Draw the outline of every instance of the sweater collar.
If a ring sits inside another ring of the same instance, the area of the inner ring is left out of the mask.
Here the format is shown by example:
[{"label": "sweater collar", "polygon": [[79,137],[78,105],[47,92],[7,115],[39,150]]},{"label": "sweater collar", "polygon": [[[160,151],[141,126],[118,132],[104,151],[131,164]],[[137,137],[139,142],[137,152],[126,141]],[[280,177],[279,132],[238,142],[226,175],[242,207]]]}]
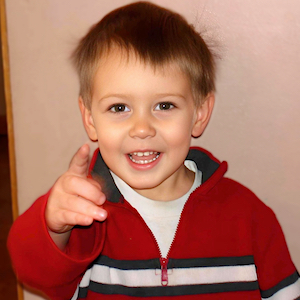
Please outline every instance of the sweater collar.
[{"label": "sweater collar", "polygon": [[[186,159],[194,161],[196,163],[197,167],[202,173],[202,182],[201,186],[205,187],[208,184],[203,184],[208,181],[210,182],[209,187],[213,187],[219,179],[223,176],[227,169],[227,163],[225,162],[221,163],[207,151],[198,147],[191,147]],[[97,149],[94,154],[91,162],[90,169],[90,173],[93,178],[94,179],[99,182],[106,197],[108,201],[116,203],[121,202],[122,196],[115,184],[111,174],[100,153],[99,149]]]}]

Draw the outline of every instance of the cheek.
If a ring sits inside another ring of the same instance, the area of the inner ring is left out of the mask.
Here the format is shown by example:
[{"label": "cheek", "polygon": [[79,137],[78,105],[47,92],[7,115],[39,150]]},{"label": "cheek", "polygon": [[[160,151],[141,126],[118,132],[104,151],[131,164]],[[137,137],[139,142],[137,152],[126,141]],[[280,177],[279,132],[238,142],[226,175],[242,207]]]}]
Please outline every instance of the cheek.
[{"label": "cheek", "polygon": [[121,131],[120,128],[115,128],[115,127],[108,124],[99,124],[99,127],[97,127],[98,140],[99,148],[106,152],[111,152],[111,153],[117,150],[120,151],[121,148],[124,141],[122,129]]},{"label": "cheek", "polygon": [[192,137],[191,133],[192,127],[188,124],[182,125],[180,124],[179,126],[175,126],[165,133],[165,137],[168,142],[168,145],[175,148],[180,149],[182,149],[182,147],[188,147],[190,146],[191,138]]},{"label": "cheek", "polygon": [[191,138],[191,135],[193,126],[193,122],[191,121],[193,117],[189,115],[184,118],[181,118],[179,119],[175,122],[166,128],[165,127],[166,135],[167,135],[175,141],[180,140],[178,141],[183,140]]}]

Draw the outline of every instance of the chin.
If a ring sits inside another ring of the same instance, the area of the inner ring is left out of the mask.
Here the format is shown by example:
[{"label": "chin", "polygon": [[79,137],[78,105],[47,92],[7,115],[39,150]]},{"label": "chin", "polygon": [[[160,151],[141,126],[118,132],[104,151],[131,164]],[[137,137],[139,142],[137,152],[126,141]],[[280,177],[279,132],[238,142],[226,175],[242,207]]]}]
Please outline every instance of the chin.
[{"label": "chin", "polygon": [[129,181],[129,183],[127,182],[128,185],[133,189],[138,191],[139,190],[146,190],[153,189],[160,185],[160,183],[155,183],[149,184],[149,182],[145,183],[138,182],[140,183],[138,184],[136,184],[136,182],[131,185]]}]

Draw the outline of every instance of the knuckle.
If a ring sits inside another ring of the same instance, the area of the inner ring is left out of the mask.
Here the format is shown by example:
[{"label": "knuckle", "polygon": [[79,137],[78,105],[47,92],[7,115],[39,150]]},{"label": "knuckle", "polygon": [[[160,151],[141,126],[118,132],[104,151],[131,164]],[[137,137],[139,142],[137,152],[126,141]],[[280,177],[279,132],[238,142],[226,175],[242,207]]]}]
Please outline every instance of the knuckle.
[{"label": "knuckle", "polygon": [[78,214],[75,216],[76,224],[83,225],[87,225],[92,223],[93,219],[90,217],[86,215],[82,215]]},{"label": "knuckle", "polygon": [[76,176],[73,176],[71,175],[67,177],[67,181],[69,185],[73,186],[76,185],[77,181],[77,180]]},{"label": "knuckle", "polygon": [[91,191],[92,192],[95,199],[99,199],[97,198],[101,197],[102,193],[101,190],[98,189],[94,187],[93,188]]},{"label": "knuckle", "polygon": [[82,216],[78,214],[75,214],[74,216],[75,224],[81,224],[82,218]]},{"label": "knuckle", "polygon": [[62,223],[72,225],[70,221],[69,214],[69,212],[64,210],[64,212],[63,210],[60,214],[60,220]]},{"label": "knuckle", "polygon": [[100,193],[97,199],[97,203],[98,205],[102,205],[105,201],[106,198],[104,194],[102,193]]},{"label": "knuckle", "polygon": [[101,189],[101,184],[97,181],[93,179],[88,178],[89,182],[99,189],[100,191]]},{"label": "knuckle", "polygon": [[66,189],[74,189],[74,188],[78,183],[78,179],[77,177],[72,175],[69,175],[65,177],[64,182],[64,186],[68,188]]}]

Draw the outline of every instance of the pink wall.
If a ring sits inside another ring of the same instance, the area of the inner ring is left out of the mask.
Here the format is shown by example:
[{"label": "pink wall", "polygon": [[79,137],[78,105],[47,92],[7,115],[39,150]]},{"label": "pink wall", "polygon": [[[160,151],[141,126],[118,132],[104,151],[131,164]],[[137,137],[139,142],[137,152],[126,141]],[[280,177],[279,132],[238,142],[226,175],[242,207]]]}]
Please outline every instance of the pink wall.
[{"label": "pink wall", "polygon": [[[184,1],[162,0],[153,2],[166,6],[184,14],[191,22],[197,19],[200,27],[202,22],[206,24],[207,35],[216,37],[221,45],[218,50],[222,55],[222,59],[219,63],[217,102],[211,123],[202,138],[193,142],[210,150],[219,158],[229,162],[228,176],[238,180],[253,190],[268,205],[272,207],[281,223],[294,261],[300,270],[300,242],[299,238],[300,226],[300,190],[299,179],[300,161],[299,157],[300,137],[300,100],[299,70],[300,62],[300,2],[296,0],[254,0],[192,0]],[[77,41],[89,27],[110,10],[129,2],[120,0],[101,1],[97,0],[74,0],[28,1],[6,1],[8,20],[8,32],[11,69],[11,74],[18,181],[18,190],[20,213],[28,208],[37,196],[47,191],[55,180],[67,167],[70,159],[74,152],[87,138],[82,126],[77,105],[78,84],[76,76],[68,60],[69,55]],[[40,299],[26,291],[25,300]]]}]

